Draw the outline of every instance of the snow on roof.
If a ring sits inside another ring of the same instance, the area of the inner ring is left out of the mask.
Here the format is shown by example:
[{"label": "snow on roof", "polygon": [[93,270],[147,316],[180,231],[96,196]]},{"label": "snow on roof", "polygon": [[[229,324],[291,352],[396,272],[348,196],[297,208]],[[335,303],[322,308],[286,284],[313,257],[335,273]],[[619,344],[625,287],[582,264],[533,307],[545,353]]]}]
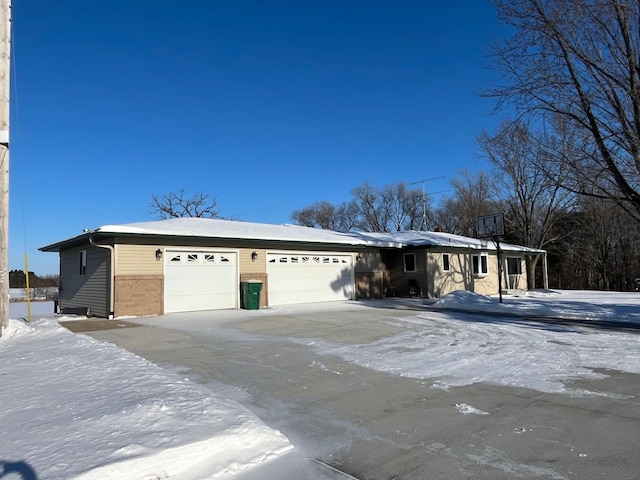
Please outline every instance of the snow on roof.
[{"label": "snow on roof", "polygon": [[[442,232],[420,231],[412,231],[414,230],[389,233],[377,233],[351,232],[349,234],[374,241],[386,242],[400,244],[403,246],[424,246],[462,248],[488,250],[496,250],[496,246],[494,242],[490,240],[484,240],[447,233]],[[535,249],[517,245],[500,242],[500,248],[504,250],[525,252],[530,253],[543,253],[544,250]]]},{"label": "snow on roof", "polygon": [[[257,240],[298,242],[324,244],[336,244],[358,246],[369,246],[383,248],[400,248],[408,246],[461,248],[483,250],[496,250],[494,242],[441,232],[409,231],[390,233],[342,232],[287,224],[279,225],[206,218],[174,218],[174,219],[115,225],[106,225],[74,238],[40,248],[45,251],[51,251],[70,241],[79,240],[95,234],[132,235],[149,235]],[[545,251],[501,242],[501,250],[530,253],[541,253]]]},{"label": "snow on roof", "polygon": [[380,246],[399,247],[402,246],[391,241],[367,239],[355,236],[349,233],[343,233],[334,231],[287,224],[279,225],[215,219],[197,218],[176,218],[174,219],[118,225],[107,225],[99,228],[94,232],[123,234],[160,235],[242,239],[261,240],[289,241],[370,246]]}]

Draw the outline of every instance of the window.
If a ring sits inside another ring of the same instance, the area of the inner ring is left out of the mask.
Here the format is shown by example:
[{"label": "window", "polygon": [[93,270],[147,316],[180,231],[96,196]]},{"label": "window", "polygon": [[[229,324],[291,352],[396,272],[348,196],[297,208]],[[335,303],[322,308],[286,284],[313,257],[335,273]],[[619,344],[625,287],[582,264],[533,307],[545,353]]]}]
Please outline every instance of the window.
[{"label": "window", "polygon": [[447,272],[450,271],[450,258],[449,254],[445,253],[444,253],[442,257],[443,261],[443,271]]},{"label": "window", "polygon": [[507,275],[522,275],[522,266],[520,257],[507,257]]},{"label": "window", "polygon": [[475,275],[488,275],[488,258],[487,254],[477,254],[472,256],[472,273]]},{"label": "window", "polygon": [[79,264],[79,274],[82,275],[86,275],[87,273],[87,254],[86,250],[82,250],[80,251]]},{"label": "window", "polygon": [[416,272],[416,257],[415,253],[405,253],[403,258],[404,260],[404,272]]}]

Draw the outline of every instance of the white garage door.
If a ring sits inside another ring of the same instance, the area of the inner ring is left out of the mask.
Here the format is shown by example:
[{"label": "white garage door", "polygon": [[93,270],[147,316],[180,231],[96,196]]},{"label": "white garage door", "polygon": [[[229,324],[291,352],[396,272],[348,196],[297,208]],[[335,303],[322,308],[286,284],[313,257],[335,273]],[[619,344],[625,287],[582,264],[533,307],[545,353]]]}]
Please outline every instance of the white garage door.
[{"label": "white garage door", "polygon": [[268,294],[270,305],[280,305],[352,299],[354,288],[353,259],[352,254],[326,254],[308,253],[271,253],[267,254]]},{"label": "white garage door", "polygon": [[237,253],[225,251],[173,250],[166,250],[164,256],[165,262],[164,313],[231,308],[237,308],[237,299],[239,288],[237,277]]}]

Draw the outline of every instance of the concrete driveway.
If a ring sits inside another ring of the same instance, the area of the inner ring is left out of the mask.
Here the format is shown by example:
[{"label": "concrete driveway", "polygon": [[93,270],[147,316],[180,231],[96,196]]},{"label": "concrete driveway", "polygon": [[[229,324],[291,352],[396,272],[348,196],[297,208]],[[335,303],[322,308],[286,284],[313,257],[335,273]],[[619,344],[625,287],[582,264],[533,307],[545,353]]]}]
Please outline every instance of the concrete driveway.
[{"label": "concrete driveway", "polygon": [[[322,478],[393,479],[553,479],[638,478],[640,467],[640,377],[630,374],[609,371],[607,378],[586,381],[590,390],[610,393],[580,397],[484,384],[444,389],[434,388],[432,382],[393,375],[350,363],[336,357],[319,355],[307,346],[313,338],[362,345],[393,335],[401,324],[391,321],[429,308],[420,301],[403,301],[341,302],[316,310],[311,306],[251,311],[237,310],[178,314],[142,319],[129,319],[119,328],[83,332],[97,339],[112,342],[159,365],[178,370],[187,377],[243,404],[269,425],[282,431],[307,458],[321,466]],[[455,407],[460,400],[490,414],[474,415]],[[290,479],[300,479],[299,473],[291,472]],[[327,465],[346,474],[331,473]]]}]

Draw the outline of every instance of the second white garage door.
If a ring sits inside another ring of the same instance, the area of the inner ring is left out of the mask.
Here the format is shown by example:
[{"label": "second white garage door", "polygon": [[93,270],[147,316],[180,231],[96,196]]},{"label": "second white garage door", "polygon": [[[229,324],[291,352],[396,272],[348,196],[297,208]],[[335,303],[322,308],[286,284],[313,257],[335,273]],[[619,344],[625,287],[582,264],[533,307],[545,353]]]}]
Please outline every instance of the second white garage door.
[{"label": "second white garage door", "polygon": [[165,263],[164,268],[164,313],[231,308],[238,308],[238,265],[237,252],[187,250],[166,250],[164,254]]},{"label": "second white garage door", "polygon": [[267,267],[269,291],[268,296],[270,305],[280,305],[353,299],[354,288],[353,256],[349,254],[323,254],[305,253],[268,253],[267,258]]}]

